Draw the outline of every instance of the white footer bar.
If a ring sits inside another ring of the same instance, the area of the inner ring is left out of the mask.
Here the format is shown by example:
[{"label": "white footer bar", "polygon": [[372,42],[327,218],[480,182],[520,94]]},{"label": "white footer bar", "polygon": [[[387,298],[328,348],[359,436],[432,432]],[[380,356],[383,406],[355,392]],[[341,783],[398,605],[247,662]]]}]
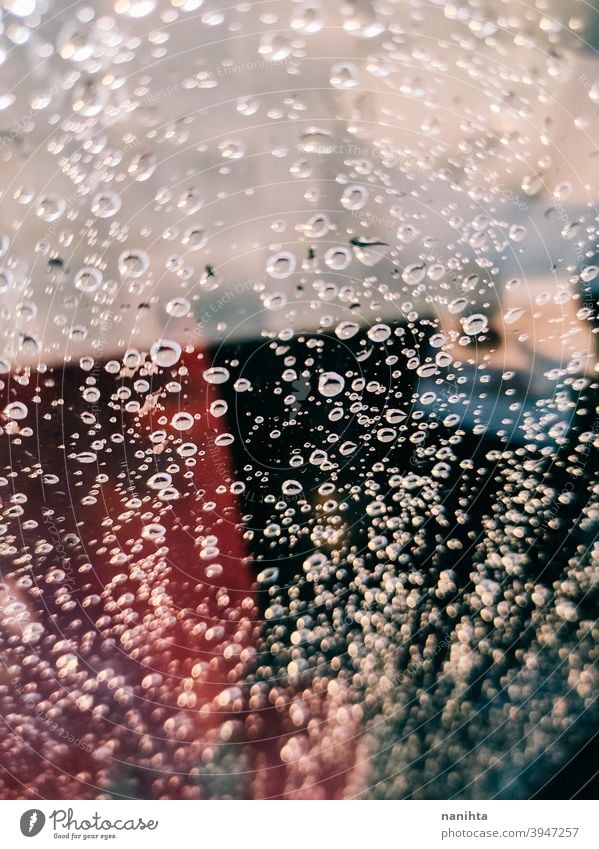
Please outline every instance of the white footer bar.
[{"label": "white footer bar", "polygon": [[168,847],[178,841],[195,849],[270,849],[275,846],[279,849],[340,849],[427,849],[480,846],[513,849],[532,849],[536,847],[562,847],[566,849],[595,849],[599,846],[596,803],[584,801],[431,802],[407,801],[374,802],[352,801],[333,803],[306,801],[263,802],[229,801],[216,802],[142,801],[58,802],[50,801],[0,801],[0,843],[9,848],[25,846],[40,849],[76,843],[80,845],[128,847]]}]

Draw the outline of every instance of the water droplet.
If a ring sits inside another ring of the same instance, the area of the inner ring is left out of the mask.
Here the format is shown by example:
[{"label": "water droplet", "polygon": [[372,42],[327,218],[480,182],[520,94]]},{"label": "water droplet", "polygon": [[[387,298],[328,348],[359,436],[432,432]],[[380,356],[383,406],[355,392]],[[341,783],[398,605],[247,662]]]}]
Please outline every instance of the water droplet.
[{"label": "water droplet", "polygon": [[249,117],[257,113],[260,107],[260,102],[258,98],[254,97],[242,97],[237,100],[236,108],[239,113],[244,116]]},{"label": "water droplet", "polygon": [[525,314],[525,309],[515,307],[508,310],[504,315],[504,320],[506,324],[512,324],[516,322],[520,318]]},{"label": "water droplet", "polygon": [[[209,410],[212,416],[217,417],[217,418],[222,416],[226,413],[228,409],[228,405],[226,401],[220,399],[212,402],[211,403]],[[228,374],[224,379],[219,382],[225,382],[228,378]],[[209,379],[208,382],[212,382]]]},{"label": "water droplet", "polygon": [[384,324],[377,324],[369,328],[367,335],[370,340],[377,342],[384,342],[390,337],[391,333],[391,329],[388,325]]},{"label": "water droplet", "polygon": [[22,420],[28,416],[28,408],[23,402],[11,402],[4,408],[3,413],[8,418],[17,421]]},{"label": "water droplet", "polygon": [[359,82],[359,75],[358,68],[352,63],[344,62],[335,64],[331,69],[330,82],[333,87],[340,89],[349,89],[357,86]]},{"label": "water droplet", "polygon": [[343,207],[351,211],[356,211],[364,207],[368,198],[368,192],[365,187],[358,185],[349,185],[344,191],[341,198],[341,203]]},{"label": "water droplet", "polygon": [[137,181],[142,182],[148,180],[155,172],[157,165],[157,157],[153,152],[145,151],[134,156],[128,168],[128,173]]},{"label": "water droplet", "polygon": [[118,0],[116,6],[116,10],[119,14],[123,14],[135,19],[145,17],[152,13],[156,7],[156,3],[155,0]]},{"label": "water droplet", "polygon": [[229,380],[230,374],[229,370],[224,367],[213,367],[203,371],[203,377],[206,382],[216,385],[225,383]]},{"label": "water droplet", "polygon": [[85,267],[80,269],[75,276],[74,284],[77,289],[85,293],[90,293],[96,291],[102,283],[103,275],[98,269],[91,267]]},{"label": "water droplet", "polygon": [[14,281],[14,274],[9,268],[2,267],[0,270],[0,295],[8,291],[12,288]]},{"label": "water droplet", "polygon": [[330,398],[335,397],[341,393],[345,386],[345,381],[343,377],[336,372],[332,371],[322,373],[319,377],[318,386],[318,391],[325,397]]},{"label": "water droplet", "polygon": [[351,261],[351,254],[348,248],[341,246],[329,248],[325,254],[325,262],[328,267],[336,271],[341,271],[347,268]]},{"label": "water droplet", "polygon": [[360,326],[356,322],[344,321],[339,323],[335,329],[335,333],[338,338],[344,340],[350,339],[359,332]]},{"label": "water droplet", "polygon": [[144,251],[140,250],[126,250],[119,257],[118,264],[120,273],[123,277],[138,278],[142,276],[148,270],[150,262],[148,254]]},{"label": "water droplet", "polygon": [[523,226],[519,225],[512,225],[509,230],[509,236],[512,241],[518,242],[522,241],[526,238],[527,232],[527,228]]},{"label": "water droplet", "polygon": [[302,135],[299,146],[301,151],[310,154],[318,154],[329,155],[333,153],[335,149],[335,145],[333,139],[329,133],[313,128]]},{"label": "water droplet", "polygon": [[55,195],[45,195],[39,199],[36,208],[36,215],[48,223],[53,222],[62,217],[66,209],[66,204],[63,198]]},{"label": "water droplet", "polygon": [[307,3],[296,7],[292,15],[291,22],[291,27],[295,30],[305,35],[313,35],[321,31],[323,26],[323,22],[319,6],[315,3]]},{"label": "water droplet", "polygon": [[150,351],[150,356],[153,362],[160,367],[168,368],[176,364],[179,360],[182,352],[181,347],[176,341],[161,338],[152,344]]},{"label": "water droplet", "polygon": [[281,489],[283,494],[287,496],[292,497],[299,495],[303,490],[301,483],[296,480],[290,479],[283,482]]},{"label": "water droplet", "polygon": [[246,147],[242,141],[238,139],[228,139],[218,144],[218,148],[223,158],[233,160],[241,159],[245,155]]},{"label": "water droplet", "polygon": [[524,193],[529,196],[533,196],[539,193],[543,187],[543,179],[542,175],[527,175],[522,179],[521,188]]},{"label": "water droplet", "polygon": [[259,53],[269,61],[274,62],[282,62],[290,56],[291,52],[291,46],[287,38],[277,33],[268,33],[263,36],[259,48]]},{"label": "water droplet", "polygon": [[488,328],[488,321],[487,317],[481,314],[474,314],[462,319],[461,320],[464,333],[469,336],[474,336],[486,332]]},{"label": "water droplet", "polygon": [[194,416],[189,413],[185,412],[179,412],[173,416],[171,423],[174,429],[178,431],[184,431],[189,429],[193,426],[194,422]]},{"label": "water droplet", "polygon": [[267,266],[267,271],[272,278],[279,279],[283,279],[288,277],[295,272],[296,264],[296,260],[295,255],[287,251],[282,251],[271,256],[268,261]]},{"label": "water droplet", "polygon": [[115,192],[105,191],[95,195],[92,201],[92,211],[98,218],[110,218],[120,211],[121,207],[121,199]]},{"label": "water droplet", "polygon": [[362,238],[353,237],[350,241],[354,254],[363,265],[369,266],[373,266],[379,263],[389,252],[389,244],[383,241],[375,238],[360,237]]},{"label": "water droplet", "polygon": [[414,263],[407,266],[402,273],[402,278],[407,285],[416,285],[420,283],[424,280],[426,269],[425,265],[422,263]]},{"label": "water droplet", "polygon": [[167,303],[165,308],[168,315],[175,317],[183,317],[189,315],[191,310],[191,305],[188,299],[181,296],[174,298]]},{"label": "water droplet", "polygon": [[285,293],[275,292],[264,296],[264,304],[265,308],[272,311],[276,311],[281,309],[287,304],[287,297]]}]

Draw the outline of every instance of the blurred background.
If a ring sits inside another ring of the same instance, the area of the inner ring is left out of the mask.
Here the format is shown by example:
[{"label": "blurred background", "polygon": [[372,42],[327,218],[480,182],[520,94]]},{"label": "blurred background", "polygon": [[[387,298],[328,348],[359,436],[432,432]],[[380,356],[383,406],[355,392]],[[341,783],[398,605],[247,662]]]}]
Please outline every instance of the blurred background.
[{"label": "blurred background", "polygon": [[[353,2],[240,4],[222,10],[206,2],[40,3],[16,1],[4,4],[2,70],[5,93],[0,104],[2,206],[0,211],[6,274],[2,319],[5,356],[17,363],[76,356],[100,345],[106,354],[151,344],[163,331],[182,339],[194,332],[209,340],[256,336],[264,328],[319,326],[323,313],[340,316],[359,298],[326,287],[359,288],[372,265],[391,281],[376,313],[394,320],[417,308],[447,318],[448,306],[463,293],[525,310],[526,333],[537,315],[544,325],[534,344],[564,347],[565,356],[588,349],[587,325],[570,326],[580,303],[572,298],[575,277],[592,252],[597,151],[594,124],[598,104],[595,9],[585,3],[563,2],[541,10],[505,2],[498,17],[491,6]],[[89,265],[101,272],[102,284],[73,285],[77,272]],[[403,268],[425,264],[421,282],[403,285]],[[552,323],[559,314],[572,332],[567,340]],[[274,275],[266,270],[277,255],[283,256]],[[516,319],[506,329],[512,338],[520,328]],[[368,309],[361,303],[362,321],[371,321]],[[375,244],[362,251],[351,240]],[[177,296],[191,304],[170,307]],[[279,295],[294,304],[282,310]]]}]

